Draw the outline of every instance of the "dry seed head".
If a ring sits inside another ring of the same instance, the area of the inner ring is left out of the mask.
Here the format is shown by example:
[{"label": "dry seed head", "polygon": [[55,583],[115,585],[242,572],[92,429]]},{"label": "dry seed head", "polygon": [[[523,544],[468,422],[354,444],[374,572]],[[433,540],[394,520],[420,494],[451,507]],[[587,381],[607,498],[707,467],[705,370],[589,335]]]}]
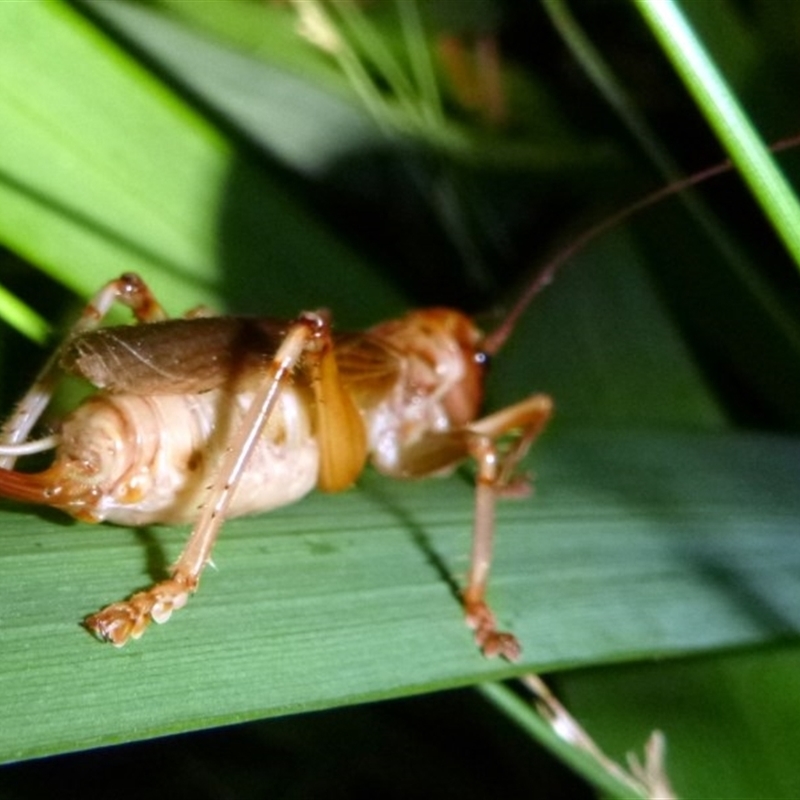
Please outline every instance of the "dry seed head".
[{"label": "dry seed head", "polygon": [[335,26],[330,19],[316,3],[310,3],[303,0],[294,0],[293,5],[299,17],[297,29],[298,34],[315,46],[330,54],[336,54],[342,50],[342,40]]}]

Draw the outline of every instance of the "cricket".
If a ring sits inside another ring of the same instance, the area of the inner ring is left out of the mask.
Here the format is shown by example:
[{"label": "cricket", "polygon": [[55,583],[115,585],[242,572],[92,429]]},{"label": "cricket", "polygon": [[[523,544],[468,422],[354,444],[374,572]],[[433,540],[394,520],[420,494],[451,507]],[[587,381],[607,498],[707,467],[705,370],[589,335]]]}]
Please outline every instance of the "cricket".
[{"label": "cricket", "polygon": [[[465,620],[484,656],[518,660],[522,649],[513,633],[501,630],[487,599],[498,497],[528,495],[528,479],[517,468],[553,413],[553,399],[539,392],[483,417],[481,410],[486,369],[534,298],[552,281],[557,271],[587,244],[631,216],[691,186],[733,169],[727,161],[659,189],[586,230],[538,271],[520,292],[501,324],[485,335],[467,315],[451,308],[423,308],[357,333],[336,331],[328,310],[304,311],[294,320],[213,315],[202,309],[171,319],[142,278],[128,272],[99,289],[0,430],[0,496],[21,502],[51,506],[81,520],[130,526],[193,523],[188,541],[168,577],[85,618],[84,625],[95,637],[119,647],[142,636],[151,621],[164,624],[195,592],[226,518],[266,511],[298,501],[311,491],[338,492],[352,487],[367,463],[390,478],[421,478],[448,474],[470,458],[476,465],[474,516],[470,565],[461,597]],[[66,416],[55,434],[30,439],[64,372],[89,380],[96,391]],[[52,463],[40,473],[14,469],[18,457],[52,450]],[[117,303],[131,311],[135,324],[102,327],[103,319]],[[774,152],[795,146],[797,137],[773,145]]]},{"label": "cricket", "polygon": [[[195,592],[225,518],[269,510],[298,500],[315,488],[332,493],[351,487],[369,459],[379,472],[398,479],[447,474],[468,457],[477,463],[473,542],[469,577],[462,595],[465,617],[483,654],[517,660],[521,649],[514,635],[499,630],[486,598],[494,528],[494,499],[504,492],[519,494],[526,487],[514,470],[551,415],[552,400],[539,393],[488,416],[479,417],[486,361],[500,340],[487,349],[483,335],[465,314],[446,308],[422,309],[356,334],[334,333],[327,311],[304,312],[293,320],[209,316],[203,312],[172,320],[139,276],[126,273],[100,290],[12,414],[2,431],[0,495],[23,502],[49,505],[82,520],[127,525],[195,523],[187,543],[167,578],[88,617],[83,624],[98,638],[119,646],[142,635],[150,622],[164,623]],[[66,417],[57,435],[28,442],[28,437],[49,401],[61,370],[87,379],[98,391]],[[36,474],[13,469],[16,457],[38,450],[55,450],[51,466]],[[137,324],[100,328],[103,317],[117,302],[130,309]]]}]

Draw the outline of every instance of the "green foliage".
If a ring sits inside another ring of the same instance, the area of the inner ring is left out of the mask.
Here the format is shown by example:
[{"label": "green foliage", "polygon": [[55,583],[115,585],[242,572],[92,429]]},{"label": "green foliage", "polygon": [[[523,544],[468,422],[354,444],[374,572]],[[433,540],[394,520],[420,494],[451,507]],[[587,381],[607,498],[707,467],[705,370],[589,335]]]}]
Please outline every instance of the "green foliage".
[{"label": "green foliage", "polygon": [[[467,475],[404,485],[367,473],[356,489],[341,496],[313,496],[292,508],[227,524],[201,591],[174,620],[120,651],[98,645],[77,626],[81,617],[151,581],[179,551],[186,530],[96,528],[5,504],[0,529],[2,627],[0,759],[10,761],[246,721],[456,688],[532,670],[557,672],[567,703],[614,756],[639,747],[654,726],[666,730],[674,788],[683,796],[794,796],[795,649],[774,650],[800,628],[798,457],[800,453],[800,335],[796,275],[731,175],[697,191],[701,226],[674,200],[593,243],[558,271],[495,360],[486,403],[494,409],[536,390],[556,397],[557,419],[528,461],[536,476],[535,498],[501,505],[492,596],[497,611],[526,647],[522,665],[482,660],[462,623],[454,586],[466,567],[472,501]],[[659,184],[648,161],[561,49],[544,15],[526,4],[500,3],[269,4],[221,0],[137,4],[48,2],[3,4],[0,40],[0,281],[10,293],[0,312],[19,332],[41,339],[45,317],[57,328],[83,298],[123,270],[139,271],[175,315],[198,304],[274,316],[330,306],[341,328],[365,326],[414,305],[444,303],[482,311],[507,308],[532,267],[588,223]],[[655,148],[692,170],[719,159],[719,152],[634,11],[575,3],[574,10],[638,111],[664,140]],[[788,104],[770,100],[796,85],[788,20],[729,1],[695,14],[696,29],[757,124],[770,138],[786,134]],[[504,93],[471,110],[437,54],[456,35],[468,58],[475,32],[500,31]],[[311,717],[254,727],[246,746],[267,750],[268,731],[306,731],[305,774],[323,777],[339,747]],[[33,375],[31,360],[45,357],[5,325],[0,333],[4,402]],[[327,14],[343,45],[327,53],[296,34],[298,7]],[[569,780],[542,761],[534,781]],[[510,793],[518,792],[509,744],[504,767]],[[738,766],[714,775],[708,766],[732,759]],[[20,766],[0,774],[19,790]],[[234,784],[252,764],[223,772]],[[419,795],[409,775],[395,783]]]}]

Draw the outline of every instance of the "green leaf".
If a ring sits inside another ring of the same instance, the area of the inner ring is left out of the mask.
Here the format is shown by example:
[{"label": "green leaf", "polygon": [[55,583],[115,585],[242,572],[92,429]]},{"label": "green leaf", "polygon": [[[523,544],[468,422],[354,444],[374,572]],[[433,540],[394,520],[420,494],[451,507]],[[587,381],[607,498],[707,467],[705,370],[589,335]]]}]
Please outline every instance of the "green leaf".
[{"label": "green leaf", "polygon": [[3,725],[0,748],[4,761],[200,727],[455,686],[532,669],[551,669],[768,642],[797,630],[800,548],[794,533],[800,513],[796,490],[799,444],[756,437],[586,434],[552,436],[537,452],[538,493],[535,500],[503,503],[498,520],[499,543],[491,594],[502,622],[514,630],[526,646],[524,663],[514,666],[483,659],[475,650],[450,582],[464,573],[471,516],[471,488],[459,479],[404,484],[367,474],[359,489],[337,497],[315,495],[292,507],[264,516],[228,522],[199,594],[167,624],[120,650],[99,644],[77,626],[83,616],[149,582],[179,551],[184,533],[178,530],[130,531],[51,523],[14,508],[5,513],[0,556],[5,581],[0,591],[5,623],[0,668]]},{"label": "green leaf", "polygon": [[[208,2],[167,5],[193,25],[189,27],[146,9],[125,3],[85,3],[98,17],[132,39],[173,76],[228,121],[236,125],[253,141],[263,144],[274,158],[305,175],[319,176],[355,150],[378,147],[385,138],[360,106],[346,81],[330,66],[323,70],[324,57],[298,35],[296,21],[285,9],[256,7],[251,4]],[[225,35],[242,47],[242,53],[196,31],[195,26],[209,27],[219,36]],[[324,126],[313,122],[324,118]]]},{"label": "green leaf", "polygon": [[685,341],[673,322],[649,275],[640,249],[625,231],[616,231],[593,243],[590,252],[578,254],[558,275],[555,285],[536,300],[535,309],[521,320],[517,329],[492,368],[488,394],[491,405],[507,403],[534,390],[546,391],[556,397],[556,426],[563,422],[603,426],[680,426],[716,428],[726,425],[726,417],[689,352]]},{"label": "green leaf", "polygon": [[[508,137],[462,124],[454,116],[443,117],[439,105],[422,88],[417,96],[406,85],[394,95],[380,92],[370,81],[370,65],[359,64],[358,76],[348,80],[345,71],[331,69],[336,60],[314,49],[308,41],[289,32],[298,28],[298,20],[288,8],[269,8],[254,15],[251,3],[232,0],[206,0],[202,3],[161,2],[172,14],[165,16],[125,2],[109,3],[83,0],[81,4],[158,64],[173,80],[275,158],[303,174],[323,179],[367,153],[423,157],[414,148],[421,146],[445,153],[447,157],[508,170],[529,169],[562,179],[565,170],[603,167],[613,155],[607,146],[579,140],[549,102],[544,88],[532,76],[514,77],[513,89],[523,96],[532,131],[530,137]],[[380,48],[381,38],[394,35],[396,26],[372,24],[356,9],[345,15],[346,20],[360,19],[360,31]],[[402,82],[389,69],[379,77],[394,87]],[[347,27],[336,30],[344,37]]]},{"label": "green leaf", "polygon": [[[82,616],[151,582],[180,551],[186,530],[93,528],[7,504],[0,518],[3,623],[0,653],[0,759],[11,760],[294,712],[425,692],[515,675],[518,669],[564,669],[768,645],[797,633],[797,440],[800,376],[790,338],[718,264],[684,217],[658,207],[654,221],[591,244],[536,302],[493,366],[487,407],[493,410],[539,389],[555,395],[557,418],[528,462],[536,471],[536,496],[500,508],[492,598],[502,621],[522,638],[526,660],[518,668],[480,658],[463,623],[454,588],[466,570],[473,497],[463,478],[399,484],[367,472],[358,489],[340,496],[317,496],[269,515],[228,522],[200,592],[173,620],[120,652],[99,644],[78,626]],[[326,64],[306,65],[284,27],[264,39],[266,53],[238,53],[220,41],[120,3],[91,6],[127,19],[112,37],[66,3],[5,3],[0,14],[0,236],[5,245],[85,296],[125,269],[141,271],[173,314],[200,302],[270,315],[293,315],[303,308],[331,306],[341,326],[367,325],[400,311],[405,293],[454,304],[473,270],[472,303],[491,306],[497,289],[521,278],[509,263],[552,245],[565,224],[554,213],[564,206],[571,220],[604,199],[615,208],[643,167],[627,153],[632,169],[599,174],[591,155],[608,128],[580,90],[538,101],[545,81],[527,63],[509,68],[513,112],[510,130],[480,131],[463,109],[444,108],[475,150],[469,167],[457,150],[389,138],[371,153],[374,134]],[[794,289],[757,239],[758,262],[792,319]],[[277,9],[226,1],[226,23],[242,19],[276,20]],[[34,369],[4,330],[4,378]],[[459,262],[447,291],[430,292],[429,283],[452,261]],[[672,721],[654,708],[642,721],[671,735]],[[785,432],[772,437],[740,433],[731,420]],[[638,729],[626,728],[626,750],[642,746]],[[787,712],[770,701],[765,724]],[[188,10],[222,4],[177,3]],[[757,726],[740,725],[743,743]],[[553,181],[556,164],[572,167]]]},{"label": "green leaf", "polygon": [[[375,299],[382,295],[387,309],[396,305],[394,292],[365,269],[355,256],[293,200],[280,181],[251,159],[238,153],[224,137],[75,11],[58,3],[4,5],[0,35],[0,108],[4,121],[0,136],[0,236],[4,243],[80,294],[89,295],[110,278],[125,271],[139,271],[166,304],[177,311],[202,303],[218,306],[223,299],[246,311],[269,305],[277,314],[295,314],[297,291],[316,304],[336,304],[357,320],[366,318],[351,286],[373,285]],[[295,266],[301,260],[313,273],[313,281],[304,279]],[[281,236],[272,235],[278,224]]]},{"label": "green leaf", "polygon": [[636,4],[698,105],[736,165],[798,266],[800,269],[800,205],[791,186],[777,167],[745,111],[699,39],[678,5],[672,0],[636,0]]}]

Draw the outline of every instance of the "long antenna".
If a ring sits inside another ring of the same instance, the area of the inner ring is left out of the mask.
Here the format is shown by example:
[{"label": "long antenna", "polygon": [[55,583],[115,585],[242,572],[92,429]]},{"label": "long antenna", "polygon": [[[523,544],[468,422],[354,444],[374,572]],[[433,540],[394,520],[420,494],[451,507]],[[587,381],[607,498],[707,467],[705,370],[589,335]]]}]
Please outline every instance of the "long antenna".
[{"label": "long antenna", "polygon": [[[551,283],[559,270],[590,243],[623,222],[663,200],[719,175],[734,170],[734,164],[728,159],[682,179],[672,182],[632,203],[587,229],[546,263],[521,293],[502,323],[486,337],[482,345],[482,350],[490,355],[496,354],[510,337],[519,320],[535,297]],[[775,154],[800,145],[800,133],[772,144],[769,149]]]}]

